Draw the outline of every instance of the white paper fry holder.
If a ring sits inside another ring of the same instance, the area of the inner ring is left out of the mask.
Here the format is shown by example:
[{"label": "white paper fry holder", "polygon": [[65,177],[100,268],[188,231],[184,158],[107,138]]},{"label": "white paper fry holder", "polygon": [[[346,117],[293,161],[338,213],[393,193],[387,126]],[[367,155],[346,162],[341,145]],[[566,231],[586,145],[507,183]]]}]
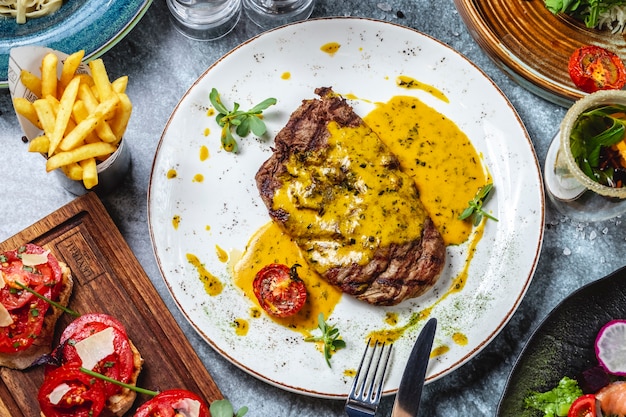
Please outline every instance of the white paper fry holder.
[{"label": "white paper fry holder", "polygon": [[[89,191],[95,191],[99,193],[107,193],[115,189],[128,173],[131,165],[130,152],[124,137],[117,145],[117,150],[104,160],[97,163],[96,168],[98,176],[98,184],[88,190],[83,181],[70,179],[61,168],[54,169],[52,173],[63,187],[68,191],[76,195],[81,195]],[[21,80],[21,71],[26,70],[41,78],[41,67],[44,56],[52,52],[58,57],[57,78],[60,78],[63,64],[69,55],[46,47],[36,46],[25,46],[10,49],[8,76],[9,89],[12,100],[19,97],[23,98],[33,103],[40,98],[23,84]],[[24,133],[29,142],[43,134],[43,130],[32,123],[24,116],[15,111],[19,123]],[[82,61],[75,74],[91,74],[90,67]],[[41,154],[47,159],[49,155]],[[41,169],[46,169],[43,163]]]}]

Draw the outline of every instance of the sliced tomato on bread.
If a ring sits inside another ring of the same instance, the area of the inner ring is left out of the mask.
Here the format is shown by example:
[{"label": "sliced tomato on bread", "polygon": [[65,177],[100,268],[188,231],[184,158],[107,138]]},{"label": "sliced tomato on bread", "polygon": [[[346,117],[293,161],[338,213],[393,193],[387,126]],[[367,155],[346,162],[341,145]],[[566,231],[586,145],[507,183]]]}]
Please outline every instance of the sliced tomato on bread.
[{"label": "sliced tomato on bread", "polygon": [[172,389],[161,392],[138,408],[133,417],[173,417],[178,416],[201,417],[210,417],[209,409],[204,400],[197,395],[189,391],[181,389]]},{"label": "sliced tomato on bread", "polygon": [[64,306],[68,304],[73,284],[71,273],[65,264],[57,260],[50,252],[39,246],[32,244],[26,244],[20,248],[0,254],[0,366],[23,369],[29,366],[41,355],[51,351],[55,324],[63,311],[33,294],[35,292]]},{"label": "sliced tomato on bread", "polygon": [[[126,384],[135,385],[143,364],[143,360],[139,352],[128,337],[126,330],[120,321],[106,314],[100,313],[91,313],[82,315],[67,326],[61,335],[59,348],[54,352],[61,364],[61,368],[69,366],[76,368],[82,367],[106,376],[112,379]],[[132,405],[136,397],[136,392],[117,384],[104,381],[103,386],[106,402],[105,408],[109,415],[122,416]],[[60,368],[48,366],[45,373],[45,381]],[[45,403],[41,403],[43,411]]]}]

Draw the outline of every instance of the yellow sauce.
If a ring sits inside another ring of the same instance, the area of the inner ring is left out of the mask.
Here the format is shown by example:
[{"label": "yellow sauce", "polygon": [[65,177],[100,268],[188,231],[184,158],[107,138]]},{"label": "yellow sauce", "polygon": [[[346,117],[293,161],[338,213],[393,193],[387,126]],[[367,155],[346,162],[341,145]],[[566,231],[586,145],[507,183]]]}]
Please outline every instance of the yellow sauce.
[{"label": "yellow sauce", "polygon": [[329,43],[322,45],[321,50],[326,53],[332,56],[333,55],[339,50],[341,46],[339,43],[335,42],[329,42]]},{"label": "yellow sauce", "polygon": [[204,285],[205,291],[208,295],[213,296],[219,295],[223,289],[223,285],[221,281],[216,277],[208,271],[198,258],[194,254],[188,253],[186,257],[189,263],[195,267],[199,275],[199,278]]},{"label": "yellow sauce", "polygon": [[234,320],[233,324],[235,328],[235,333],[239,336],[243,336],[247,335],[249,328],[249,324],[247,320],[239,318],[238,318]]},{"label": "yellow sauce", "polygon": [[167,171],[166,176],[168,179],[172,179],[177,177],[177,171],[175,169],[171,169]]},{"label": "yellow sauce", "polygon": [[192,181],[195,182],[203,182],[204,178],[205,177],[201,174],[195,174]]},{"label": "yellow sauce", "polygon": [[402,75],[396,78],[396,84],[400,87],[408,89],[416,89],[425,91],[429,93],[435,97],[449,104],[449,99],[441,91],[430,85],[421,82],[413,78],[406,76]]},{"label": "yellow sauce", "polygon": [[420,192],[420,198],[448,246],[465,242],[472,230],[472,222],[457,220],[459,216],[479,189],[487,183],[483,166],[480,157],[467,137],[451,120],[416,98],[405,96],[395,96],[388,103],[380,104],[363,119],[380,136],[382,140],[400,160],[403,171],[414,179]]},{"label": "yellow sauce", "polygon": [[211,131],[208,127],[204,129],[203,133],[205,137],[209,136],[211,132]]},{"label": "yellow sauce", "polygon": [[207,147],[208,146],[202,145],[200,148],[199,157],[200,161],[204,161],[208,159],[209,157],[209,151]]},{"label": "yellow sauce", "polygon": [[215,114],[215,109],[212,107],[210,107],[207,111],[206,115],[210,117],[210,116],[214,116]]},{"label": "yellow sauce", "polygon": [[283,72],[285,73],[281,74],[281,79],[286,80],[290,79],[291,77],[291,73],[289,72]]},{"label": "yellow sauce", "polygon": [[215,246],[217,256],[220,262],[224,263],[228,261],[229,257],[227,252],[218,245]]},{"label": "yellow sauce", "polygon": [[302,249],[308,262],[320,273],[325,273],[330,267],[368,264],[379,247],[420,239],[422,231],[421,226],[427,214],[418,196],[412,179],[392,165],[394,157],[374,133],[366,126],[340,128],[336,123],[332,122],[327,126],[329,131],[328,146],[317,152],[310,152],[305,162],[293,155],[286,163],[288,177],[274,195],[274,209],[283,208],[288,212],[298,212],[298,216],[290,216],[285,223],[286,228]]},{"label": "yellow sauce", "polygon": [[457,344],[461,346],[463,346],[467,345],[468,341],[468,339],[466,335],[464,334],[459,332],[455,332],[452,336],[453,341]]},{"label": "yellow sauce", "polygon": [[433,358],[439,356],[441,356],[448,352],[450,350],[449,346],[445,345],[441,345],[436,347],[431,351],[430,357]]},{"label": "yellow sauce", "polygon": [[179,215],[174,215],[172,219],[172,224],[175,230],[177,230],[178,229],[180,224],[181,218]]},{"label": "yellow sauce", "polygon": [[341,296],[341,291],[329,284],[311,269],[304,259],[297,245],[289,239],[279,227],[273,222],[269,222],[254,234],[251,238],[242,257],[233,266],[234,282],[256,306],[252,311],[258,317],[262,311],[254,294],[252,284],[257,272],[263,267],[272,263],[278,263],[291,266],[297,263],[302,266],[296,270],[299,276],[305,283],[307,290],[307,300],[305,306],[295,316],[284,318],[271,318],[277,322],[293,330],[308,336],[311,330],[317,328],[319,313],[323,313],[327,319],[332,313]]}]

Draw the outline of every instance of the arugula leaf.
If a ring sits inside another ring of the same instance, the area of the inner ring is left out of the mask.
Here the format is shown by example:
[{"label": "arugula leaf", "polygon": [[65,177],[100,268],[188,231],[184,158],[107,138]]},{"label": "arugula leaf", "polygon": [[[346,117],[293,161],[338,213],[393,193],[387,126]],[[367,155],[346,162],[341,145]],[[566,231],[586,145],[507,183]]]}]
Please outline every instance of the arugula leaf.
[{"label": "arugula leaf", "polygon": [[323,313],[320,313],[318,317],[318,327],[321,331],[322,335],[318,337],[310,336],[303,339],[307,342],[323,342],[323,353],[328,367],[331,367],[330,360],[333,353],[337,350],[346,347],[346,344],[344,340],[340,339],[339,331],[335,325],[330,325],[325,321]]},{"label": "arugula leaf", "polygon": [[211,103],[217,111],[216,121],[222,129],[221,134],[221,142],[224,149],[229,152],[238,153],[238,144],[232,133],[233,127],[238,136],[243,137],[247,136],[252,131],[256,136],[261,136],[266,133],[266,125],[262,118],[262,112],[272,105],[276,104],[277,100],[274,98],[269,98],[264,100],[247,111],[241,111],[239,103],[234,103],[233,110],[229,110],[222,102],[218,91],[213,87],[208,97]]}]

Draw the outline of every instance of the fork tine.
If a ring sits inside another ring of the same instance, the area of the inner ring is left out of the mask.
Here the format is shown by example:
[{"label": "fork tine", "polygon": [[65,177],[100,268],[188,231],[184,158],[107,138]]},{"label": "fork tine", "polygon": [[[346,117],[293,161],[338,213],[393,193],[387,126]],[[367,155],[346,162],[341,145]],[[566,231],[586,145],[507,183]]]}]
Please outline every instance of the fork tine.
[{"label": "fork tine", "polygon": [[[361,402],[365,402],[375,410],[382,395],[383,384],[387,369],[392,347],[392,344],[381,343],[377,341],[372,346],[370,338],[362,357],[348,398]],[[385,353],[385,346],[389,347]],[[368,354],[371,350],[371,353],[368,359]],[[366,368],[362,369],[365,364]]]}]

